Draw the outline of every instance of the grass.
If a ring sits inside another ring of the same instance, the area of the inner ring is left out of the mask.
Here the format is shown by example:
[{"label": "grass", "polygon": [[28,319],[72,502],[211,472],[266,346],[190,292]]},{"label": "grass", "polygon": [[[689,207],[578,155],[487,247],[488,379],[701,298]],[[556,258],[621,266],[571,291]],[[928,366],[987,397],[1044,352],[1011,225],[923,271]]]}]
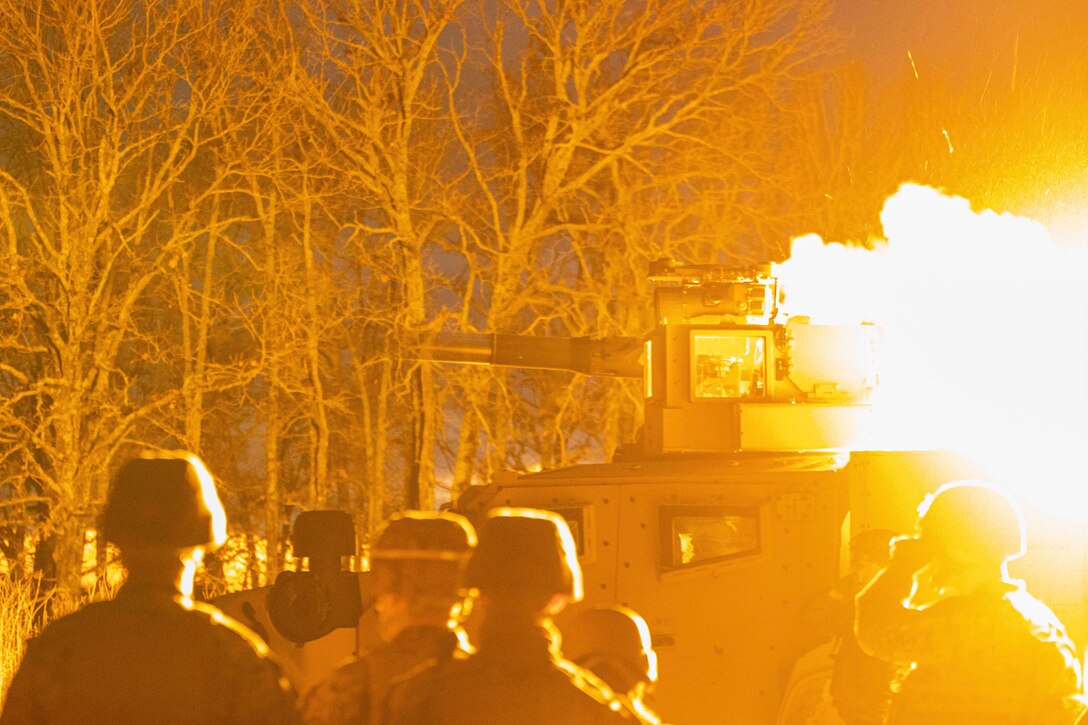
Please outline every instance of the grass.
[{"label": "grass", "polygon": [[0,703],[2,703],[8,687],[22,657],[26,641],[37,633],[44,624],[46,612],[50,610],[48,596],[41,596],[39,578],[14,579],[5,576],[0,578]]},{"label": "grass", "polygon": [[[116,551],[111,548],[105,562],[105,576],[96,575],[96,556],[93,548],[84,551],[84,576],[82,580],[83,592],[77,595],[43,588],[39,574],[14,577],[0,570],[0,711],[10,683],[22,658],[28,640],[36,635],[51,621],[74,611],[88,602],[112,598],[124,579]],[[218,554],[220,563],[215,573],[201,569],[197,578],[197,596],[206,599],[227,592],[263,584],[263,564],[259,541],[234,537]]]},{"label": "grass", "polygon": [[43,590],[39,576],[16,578],[0,575],[0,711],[3,704],[7,689],[19,665],[28,640],[37,634],[50,622],[74,611],[88,602],[111,597],[115,592],[108,586],[96,587],[78,596],[56,590]]}]

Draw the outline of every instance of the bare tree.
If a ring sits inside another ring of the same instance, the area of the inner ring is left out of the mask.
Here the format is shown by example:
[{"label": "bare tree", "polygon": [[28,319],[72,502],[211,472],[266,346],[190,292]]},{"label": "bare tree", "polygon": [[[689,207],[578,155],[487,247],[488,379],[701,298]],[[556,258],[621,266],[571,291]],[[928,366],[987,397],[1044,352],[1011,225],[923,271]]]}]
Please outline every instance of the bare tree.
[{"label": "bare tree", "polygon": [[[821,4],[765,0],[725,3],[672,0],[537,3],[506,0],[495,10],[486,2],[474,7],[469,25],[483,28],[484,69],[474,73],[468,49],[456,64],[447,64],[450,120],[460,144],[463,203],[450,211],[460,230],[448,250],[462,254],[467,276],[464,324],[485,331],[583,335],[643,334],[652,323],[638,303],[647,298],[644,276],[649,261],[660,256],[754,263],[779,256],[786,240],[770,235],[786,228],[776,161],[788,141],[778,129],[783,119],[801,106],[799,87],[821,72],[816,62],[828,49]],[[626,413],[640,395],[636,388],[576,382],[531,414],[537,425],[557,432],[581,429],[586,447],[571,444],[579,437],[567,434],[551,459],[565,463],[602,444],[589,422],[622,401]],[[465,413],[469,425],[480,425],[479,410],[489,419],[490,458],[500,464],[518,461],[511,447],[517,435],[508,398],[538,384],[519,374],[495,377],[505,394],[478,379]],[[620,436],[613,417],[604,438],[610,453]],[[468,462],[459,458],[455,465],[458,477],[470,475]],[[474,455],[475,449],[462,439],[461,456]]]},{"label": "bare tree", "polygon": [[[434,128],[444,97],[440,87],[439,58],[461,0],[408,1],[404,0],[351,1],[303,4],[309,21],[300,61],[307,70],[308,84],[300,86],[298,95],[310,115],[325,131],[327,162],[352,186],[337,216],[340,227],[352,232],[347,242],[366,267],[380,271],[376,282],[388,293],[388,303],[362,312],[369,317],[383,319],[392,330],[413,331],[432,323],[434,316],[429,272],[425,267],[425,246],[443,231],[444,218],[437,198],[450,181],[442,168],[448,136]],[[389,360],[397,369],[378,374],[378,380],[402,381],[409,404],[412,451],[408,457],[407,500],[410,506],[433,507],[434,449],[438,410],[430,366],[416,361],[408,365]],[[374,430],[372,436],[388,436],[388,429]]]},{"label": "bare tree", "polygon": [[138,422],[159,416],[181,393],[163,358],[168,303],[150,292],[175,269],[195,240],[208,237],[210,220],[201,210],[217,189],[217,175],[204,173],[200,164],[225,128],[215,120],[232,108],[237,124],[245,121],[245,104],[239,102],[237,79],[244,76],[246,7],[242,4],[6,0],[0,8],[6,23],[0,34],[0,121],[3,125],[5,154],[0,170],[0,222],[4,231],[0,293],[12,322],[5,337],[3,391],[4,480],[41,489],[51,508],[49,526],[56,539],[57,581],[71,589],[77,580],[83,526],[89,521],[89,503],[102,493],[93,489]]},{"label": "bare tree", "polygon": [[[0,32],[0,437],[0,472],[10,501],[46,501],[63,583],[74,586],[81,538],[117,451],[128,444],[185,445],[208,455],[241,528],[266,534],[274,572],[286,506],[341,506],[372,531],[394,506],[433,507],[448,482],[451,495],[507,466],[558,465],[611,455],[638,425],[639,385],[542,373],[441,367],[416,361],[402,340],[438,329],[544,335],[640,335],[648,329],[646,265],[660,256],[752,263],[780,256],[787,231],[819,215],[790,206],[793,198],[817,199],[843,177],[813,175],[813,165],[842,160],[835,108],[816,113],[828,100],[822,3],[758,0],[733,3],[680,0],[478,0],[283,0],[277,3],[134,0],[0,0],[7,26]],[[783,152],[802,137],[809,155]]]}]

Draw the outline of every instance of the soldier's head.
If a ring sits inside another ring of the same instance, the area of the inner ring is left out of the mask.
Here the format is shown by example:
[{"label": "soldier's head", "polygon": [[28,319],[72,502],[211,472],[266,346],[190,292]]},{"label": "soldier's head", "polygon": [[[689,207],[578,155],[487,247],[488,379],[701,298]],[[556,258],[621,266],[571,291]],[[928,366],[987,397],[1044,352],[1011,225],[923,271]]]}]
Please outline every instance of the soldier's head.
[{"label": "soldier's head", "polygon": [[476,542],[475,532],[468,520],[458,514],[409,511],[393,516],[379,534],[371,551],[371,570],[378,599],[376,606],[382,621],[383,636],[390,638],[404,627],[423,624],[444,625],[451,617],[451,611],[462,601],[461,582],[466,563]]},{"label": "soldier's head", "polygon": [[555,614],[568,602],[579,602],[583,595],[582,575],[572,534],[564,519],[551,512],[531,509],[501,508],[490,511],[480,528],[480,542],[468,566],[465,576],[465,586],[476,590],[485,601],[501,605],[504,609],[543,614]]},{"label": "soldier's head", "polygon": [[934,493],[926,497],[919,507],[919,537],[927,546],[931,554],[933,574],[943,582],[977,572],[1004,572],[1005,563],[1022,555],[1025,550],[1025,528],[1023,516],[1019,506],[1012,497],[992,484],[981,481],[956,481],[942,486]]},{"label": "soldier's head", "polygon": [[598,676],[615,692],[641,698],[645,692],[657,679],[657,657],[652,648],[649,629],[644,619],[634,611],[624,607],[596,607],[579,612],[562,627],[562,648],[564,656]]},{"label": "soldier's head", "polygon": [[159,579],[176,575],[175,569],[184,569],[185,576],[180,583],[185,595],[191,594],[191,577],[206,548],[220,546],[226,539],[226,516],[210,472],[198,457],[190,453],[178,452],[146,452],[122,465],[111,484],[101,522],[104,538],[120,547],[130,578]]}]

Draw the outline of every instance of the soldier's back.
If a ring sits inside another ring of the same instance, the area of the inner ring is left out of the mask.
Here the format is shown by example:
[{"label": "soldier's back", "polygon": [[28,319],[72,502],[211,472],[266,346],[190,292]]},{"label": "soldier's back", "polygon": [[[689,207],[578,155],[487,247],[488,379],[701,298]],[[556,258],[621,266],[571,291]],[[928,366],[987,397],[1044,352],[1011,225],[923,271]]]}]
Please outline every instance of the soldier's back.
[{"label": "soldier's back", "polygon": [[393,725],[462,725],[483,722],[499,725],[541,725],[558,722],[575,724],[622,723],[627,719],[610,705],[608,696],[591,674],[566,661],[540,653],[527,657],[511,652],[491,651],[451,660],[417,673],[392,691],[389,697],[387,722]]},{"label": "soldier's back", "polygon": [[927,638],[920,643],[916,664],[897,685],[888,722],[906,724],[1030,723],[1034,725],[1070,723],[1081,708],[1079,667],[1074,645],[1051,610],[1020,587],[1005,585],[1001,588],[939,602],[923,612],[931,621]]},{"label": "soldier's back", "polygon": [[302,709],[303,721],[308,724],[364,725],[380,722],[381,707],[392,682],[428,662],[444,661],[452,657],[460,644],[457,633],[444,628],[418,625],[403,631],[390,642],[384,643],[359,657],[339,667],[307,693]]},{"label": "soldier's back", "polygon": [[10,689],[1,723],[182,723],[295,723],[293,693],[276,665],[267,658],[267,649],[253,634],[211,606],[182,603],[168,593],[125,587],[115,600],[92,604],[51,624],[39,637],[32,641]]}]

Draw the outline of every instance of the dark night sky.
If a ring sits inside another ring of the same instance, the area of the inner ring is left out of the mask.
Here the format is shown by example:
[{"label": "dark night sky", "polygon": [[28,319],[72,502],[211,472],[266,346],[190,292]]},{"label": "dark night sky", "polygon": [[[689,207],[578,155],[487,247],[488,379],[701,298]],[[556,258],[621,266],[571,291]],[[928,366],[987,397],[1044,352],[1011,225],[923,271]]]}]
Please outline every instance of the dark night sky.
[{"label": "dark night sky", "polygon": [[[844,33],[846,58],[860,62],[867,80],[866,111],[870,119],[869,138],[904,132],[884,125],[898,117],[929,145],[901,144],[906,176],[964,195],[985,206],[1026,214],[1083,237],[1088,237],[1088,135],[1082,130],[1088,117],[1088,0],[830,0],[836,25]],[[869,144],[875,166],[888,165],[879,153],[896,154],[896,142]],[[866,179],[866,183],[887,193],[889,180]],[[957,155],[947,156],[943,129],[949,133]],[[919,74],[915,80],[911,56]]]},{"label": "dark night sky", "polygon": [[1018,77],[1044,67],[1047,71],[1079,73],[1080,77],[1065,77],[1065,81],[1084,82],[1088,70],[1088,1],[1078,0],[832,0],[836,18],[848,34],[848,52],[861,59],[876,80],[894,78],[911,72],[908,50],[913,54],[921,75],[938,67],[952,72],[990,66],[996,76],[1008,80],[1015,59]]}]

